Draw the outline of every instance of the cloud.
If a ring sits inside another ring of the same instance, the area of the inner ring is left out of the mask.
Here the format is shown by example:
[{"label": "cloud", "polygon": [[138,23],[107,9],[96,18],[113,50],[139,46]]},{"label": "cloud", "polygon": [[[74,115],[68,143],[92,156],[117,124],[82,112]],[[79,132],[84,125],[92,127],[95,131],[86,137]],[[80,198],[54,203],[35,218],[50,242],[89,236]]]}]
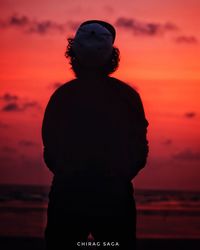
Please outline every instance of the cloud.
[{"label": "cloud", "polygon": [[[62,33],[66,31],[67,25],[67,24],[58,23],[51,20],[37,21],[39,20],[33,20],[28,17],[24,15],[19,15],[15,14],[11,16],[6,20],[1,20],[0,23],[0,27],[1,29],[12,28],[17,28],[22,30],[26,33],[36,33],[42,35],[52,32],[58,32]],[[69,28],[73,28],[70,26],[72,25],[70,22]]]},{"label": "cloud", "polygon": [[17,28],[15,27],[23,28],[27,27],[30,23],[30,21],[28,17],[24,16],[19,16],[15,14],[11,16],[6,20],[0,20],[0,28],[6,28],[13,27]]},{"label": "cloud", "polygon": [[194,112],[186,112],[184,115],[184,117],[190,119],[196,117],[197,114]]},{"label": "cloud", "polygon": [[0,100],[5,101],[3,102],[8,102],[15,101],[19,100],[19,97],[18,96],[11,93],[7,93],[9,92],[6,93],[1,96],[0,95]]},{"label": "cloud", "polygon": [[46,34],[53,31],[57,31],[63,33],[65,30],[65,25],[56,23],[57,22],[53,22],[49,20],[41,22],[34,22],[30,25],[28,30],[27,31],[31,33],[35,33],[42,34],[40,35]]},{"label": "cloud", "polygon": [[177,153],[173,155],[173,158],[178,160],[185,161],[199,161],[200,159],[200,151],[198,152],[194,152],[190,149],[184,149],[184,150]]},{"label": "cloud", "polygon": [[40,109],[40,105],[37,102],[33,101],[31,102],[25,102],[21,104],[20,104],[16,102],[12,102],[4,105],[2,109],[2,111],[7,112],[19,112],[24,111],[28,109],[34,109],[32,108]]},{"label": "cloud", "polygon": [[[17,28],[22,30],[26,33],[36,33],[42,35],[47,34],[51,32],[58,32],[63,33],[68,29],[74,31],[77,29],[81,22],[70,21],[63,23],[59,23],[55,21],[49,20],[44,20],[42,21],[30,19],[28,16],[22,15],[14,14],[6,20],[0,20],[0,28]],[[152,22],[142,22],[138,20],[131,18],[121,17],[116,20],[115,24],[117,27],[126,29],[131,31],[135,35],[142,35],[151,36],[160,35],[166,32],[171,31],[175,31],[178,29],[176,25],[172,23],[167,23],[163,24]],[[106,6],[107,11],[111,12],[113,11],[112,7]]]},{"label": "cloud", "polygon": [[0,99],[7,102],[8,101],[14,101],[18,99],[18,96],[10,94],[11,93],[6,93],[2,96],[0,96]]},{"label": "cloud", "polygon": [[[57,32],[62,34],[67,31],[71,31],[75,32],[80,25],[80,21],[72,21],[70,20],[65,23],[60,23],[49,19],[45,20],[40,20],[32,19],[25,15],[14,14],[4,20],[0,20],[0,29],[6,29],[11,28],[18,29],[27,34],[34,34],[45,35]],[[181,31],[178,26],[172,22],[159,23],[157,22],[147,22],[138,20],[134,18],[118,17],[115,23],[116,27],[129,31],[135,36],[158,37],[168,33]],[[180,44],[198,44],[198,38],[192,35],[189,36],[185,35],[178,35],[174,40],[175,43]],[[107,12],[111,13],[113,12],[113,8],[109,6],[105,6],[104,8]]]},{"label": "cloud", "polygon": [[20,142],[19,140],[19,145],[26,147],[33,147],[37,145],[38,144],[30,140],[21,140]]},{"label": "cloud", "polygon": [[14,112],[18,111],[22,111],[21,107],[15,102],[13,102],[11,103],[5,104],[5,106],[3,106],[2,111],[7,112],[13,112],[14,110]]},{"label": "cloud", "polygon": [[179,44],[197,44],[199,42],[197,38],[198,37],[192,36],[186,36],[182,35],[180,36],[179,36],[175,38],[175,42]]},{"label": "cloud", "polygon": [[[167,33],[175,32],[179,32],[180,34],[180,28],[175,24],[171,22],[162,23],[150,22],[143,22],[133,18],[120,17],[115,21],[116,26],[125,30],[130,31],[133,35],[138,36],[143,36],[150,37],[161,36]],[[178,35],[174,40],[175,43],[180,44],[196,44],[199,42],[197,37],[193,35],[187,36],[189,35]]]},{"label": "cloud", "polygon": [[163,24],[151,22],[142,22],[132,18],[121,17],[117,19],[116,23],[115,23],[117,27],[125,29],[131,31],[133,35],[144,36],[156,36],[161,35],[167,32],[176,31],[178,30],[178,28],[175,24],[171,23],[167,23]]},{"label": "cloud", "polygon": [[11,26],[25,26],[31,21],[27,18],[29,17],[24,16],[20,16],[14,15],[12,16],[8,19],[8,20],[7,24]]},{"label": "cloud", "polygon": [[17,112],[24,111],[28,109],[41,109],[41,106],[35,101],[24,100],[21,98],[19,96],[8,93],[3,94],[5,95],[0,96],[0,101],[1,99],[3,103],[3,107],[1,109],[2,111],[7,112]]}]

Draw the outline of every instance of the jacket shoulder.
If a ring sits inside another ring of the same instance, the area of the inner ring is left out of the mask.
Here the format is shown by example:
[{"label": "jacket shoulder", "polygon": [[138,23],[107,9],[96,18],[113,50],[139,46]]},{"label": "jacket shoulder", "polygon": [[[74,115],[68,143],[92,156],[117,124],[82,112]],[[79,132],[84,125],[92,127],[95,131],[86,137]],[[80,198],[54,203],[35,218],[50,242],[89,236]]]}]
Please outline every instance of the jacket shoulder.
[{"label": "jacket shoulder", "polygon": [[77,79],[72,79],[74,80],[71,80],[63,84],[56,89],[52,95],[52,97],[56,97],[61,95],[65,93],[71,92],[73,90],[77,83]]},{"label": "jacket shoulder", "polygon": [[132,87],[126,83],[120,80],[113,77],[109,77],[109,80],[111,84],[121,92],[125,94],[131,98],[131,97],[134,98],[140,98],[139,93]]},{"label": "jacket shoulder", "polygon": [[139,94],[136,90],[126,83],[123,82],[115,78],[111,78],[110,76],[110,82],[112,83],[113,87],[117,88],[119,90],[117,90],[119,94],[130,106],[132,111],[134,111],[137,116],[138,119],[142,119],[144,122],[145,126],[148,126],[148,121],[146,120],[144,110],[142,101]]}]

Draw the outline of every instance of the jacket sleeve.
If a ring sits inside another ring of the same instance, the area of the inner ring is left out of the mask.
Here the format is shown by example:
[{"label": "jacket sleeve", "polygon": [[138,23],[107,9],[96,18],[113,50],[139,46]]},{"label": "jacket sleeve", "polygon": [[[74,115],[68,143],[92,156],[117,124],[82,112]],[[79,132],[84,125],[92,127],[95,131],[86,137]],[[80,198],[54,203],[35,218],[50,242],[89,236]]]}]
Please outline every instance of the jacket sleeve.
[{"label": "jacket sleeve", "polygon": [[111,78],[111,82],[113,82],[115,87],[117,87],[121,98],[123,98],[123,101],[128,105],[127,107],[129,111],[129,124],[128,129],[129,131],[128,148],[127,150],[129,155],[128,157],[129,167],[127,171],[127,177],[130,181],[136,176],[141,169],[145,167],[149,150],[147,136],[147,132],[148,122],[146,118],[141,98],[137,91],[135,90],[129,85],[114,78]]},{"label": "jacket sleeve", "polygon": [[131,169],[131,177],[134,178],[138,173],[146,164],[149,149],[148,145],[147,134],[148,121],[146,120],[143,105],[141,99],[139,95],[135,90],[133,94],[130,99],[132,112],[131,138],[132,142],[131,141],[133,165]]},{"label": "jacket sleeve", "polygon": [[135,146],[133,147],[134,153],[133,151],[134,159],[134,163],[135,167],[133,169],[133,174],[132,172],[133,177],[135,177],[141,169],[145,167],[149,150],[148,142],[147,137],[147,132],[148,122],[146,119],[142,102],[140,97],[138,93],[136,91],[135,99],[133,102],[133,112],[134,114],[133,119],[134,117],[133,124],[133,132],[132,130],[134,142],[133,145]]},{"label": "jacket sleeve", "polygon": [[44,116],[42,126],[42,133],[43,147],[44,145],[43,152],[44,160],[48,168],[54,173],[55,173],[57,162],[57,140],[58,120],[57,107],[58,105],[57,100],[55,92],[51,97],[47,105]]}]

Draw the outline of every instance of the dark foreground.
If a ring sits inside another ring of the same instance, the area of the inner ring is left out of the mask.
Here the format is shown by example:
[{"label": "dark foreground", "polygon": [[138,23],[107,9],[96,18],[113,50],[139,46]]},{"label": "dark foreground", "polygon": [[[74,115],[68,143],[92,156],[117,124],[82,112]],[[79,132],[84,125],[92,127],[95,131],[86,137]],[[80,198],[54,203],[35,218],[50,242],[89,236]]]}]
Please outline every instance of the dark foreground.
[{"label": "dark foreground", "polygon": [[[138,239],[137,246],[137,250],[187,250],[200,249],[200,239]],[[26,250],[43,250],[45,249],[44,245],[44,241],[40,238],[35,238],[15,237],[0,237],[0,249],[3,250],[11,250],[15,249]],[[87,249],[94,250],[95,248],[90,247],[88,248],[84,248]],[[114,247],[113,247],[112,249],[118,249]],[[105,249],[109,249],[107,248],[105,247]]]}]

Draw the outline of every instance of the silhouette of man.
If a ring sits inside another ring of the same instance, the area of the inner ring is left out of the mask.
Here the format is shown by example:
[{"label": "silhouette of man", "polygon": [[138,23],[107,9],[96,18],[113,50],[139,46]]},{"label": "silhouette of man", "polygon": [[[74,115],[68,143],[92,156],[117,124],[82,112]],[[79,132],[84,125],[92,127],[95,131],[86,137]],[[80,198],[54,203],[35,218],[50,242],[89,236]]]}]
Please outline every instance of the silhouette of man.
[{"label": "silhouette of man", "polygon": [[[69,57],[76,78],[57,89],[51,97],[45,112],[42,129],[42,135],[44,146],[44,159],[48,168],[53,172],[54,176],[49,196],[48,215],[45,236],[47,249],[81,249],[92,244],[100,249],[114,248],[126,250],[135,248],[136,220],[136,212],[131,181],[145,165],[148,152],[148,146],[146,135],[148,123],[145,117],[140,95],[131,87],[119,80],[108,76],[117,69],[119,61],[119,50],[113,46],[116,34],[113,26],[108,23],[97,20],[90,20],[81,24],[76,33],[74,38],[69,40],[65,57]],[[95,238],[93,243],[87,240],[89,233]]]}]

